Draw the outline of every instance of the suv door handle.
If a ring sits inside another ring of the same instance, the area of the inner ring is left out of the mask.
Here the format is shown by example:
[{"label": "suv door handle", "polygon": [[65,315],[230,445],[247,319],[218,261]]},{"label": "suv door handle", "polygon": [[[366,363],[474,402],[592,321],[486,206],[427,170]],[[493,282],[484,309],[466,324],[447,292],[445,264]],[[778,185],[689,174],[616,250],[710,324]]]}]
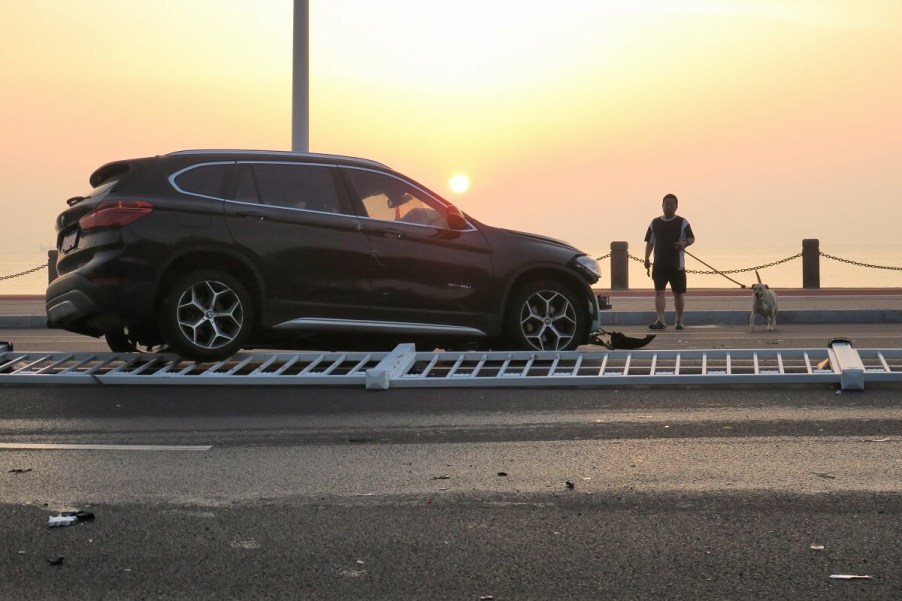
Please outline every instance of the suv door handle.
[{"label": "suv door handle", "polygon": [[261,212],[257,211],[237,211],[236,214],[239,217],[243,217],[254,218],[262,220],[265,219],[265,214]]},{"label": "suv door handle", "polygon": [[380,231],[384,237],[400,239],[405,237],[406,235],[405,233],[399,230],[391,229],[385,229]]}]

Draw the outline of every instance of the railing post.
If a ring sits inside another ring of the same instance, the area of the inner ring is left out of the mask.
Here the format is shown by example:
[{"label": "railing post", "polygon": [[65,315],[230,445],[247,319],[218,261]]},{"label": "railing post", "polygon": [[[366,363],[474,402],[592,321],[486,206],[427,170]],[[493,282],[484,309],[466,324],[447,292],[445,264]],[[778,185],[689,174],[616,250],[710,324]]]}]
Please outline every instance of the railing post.
[{"label": "railing post", "polygon": [[611,281],[611,290],[629,290],[628,265],[628,242],[622,241],[616,241],[610,243],[611,252],[610,259]]},{"label": "railing post", "polygon": [[820,289],[819,255],[819,239],[803,239],[802,244],[803,288],[808,289]]},{"label": "railing post", "polygon": [[48,283],[52,282],[58,275],[56,267],[58,251],[54,249],[55,250],[48,250]]}]

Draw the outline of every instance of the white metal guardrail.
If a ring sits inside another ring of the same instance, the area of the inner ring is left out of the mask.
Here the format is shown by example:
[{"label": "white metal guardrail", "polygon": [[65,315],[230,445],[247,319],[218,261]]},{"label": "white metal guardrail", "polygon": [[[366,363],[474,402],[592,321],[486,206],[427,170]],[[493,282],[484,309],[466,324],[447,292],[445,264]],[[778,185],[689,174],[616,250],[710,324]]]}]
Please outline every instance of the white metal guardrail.
[{"label": "white metal guardrail", "polygon": [[902,349],[853,349],[847,340],[836,340],[823,349],[578,351],[562,352],[417,352],[412,344],[401,344],[389,353],[292,352],[288,353],[241,353],[228,360],[212,364],[185,361],[172,354],[115,353],[16,352],[0,342],[0,384],[207,385],[327,385],[364,386],[368,389],[448,387],[588,387],[720,384],[748,384],[813,383],[836,384],[845,390],[862,390],[866,382],[902,382]]},{"label": "white metal guardrail", "polygon": [[240,354],[226,361],[210,364],[183,360],[171,354],[135,353],[92,353],[20,352],[8,351],[0,353],[0,383],[140,385],[224,385],[306,385],[327,384],[366,385],[367,370],[375,368],[387,353],[268,353]]}]

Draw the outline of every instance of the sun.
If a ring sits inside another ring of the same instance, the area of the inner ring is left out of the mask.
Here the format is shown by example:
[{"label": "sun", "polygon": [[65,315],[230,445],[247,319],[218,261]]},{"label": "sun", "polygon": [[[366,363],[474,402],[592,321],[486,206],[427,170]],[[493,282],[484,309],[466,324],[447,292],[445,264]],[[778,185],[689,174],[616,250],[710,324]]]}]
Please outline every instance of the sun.
[{"label": "sun", "polygon": [[470,185],[470,181],[467,175],[459,173],[452,176],[449,181],[449,186],[452,191],[456,193],[462,193],[467,191]]}]

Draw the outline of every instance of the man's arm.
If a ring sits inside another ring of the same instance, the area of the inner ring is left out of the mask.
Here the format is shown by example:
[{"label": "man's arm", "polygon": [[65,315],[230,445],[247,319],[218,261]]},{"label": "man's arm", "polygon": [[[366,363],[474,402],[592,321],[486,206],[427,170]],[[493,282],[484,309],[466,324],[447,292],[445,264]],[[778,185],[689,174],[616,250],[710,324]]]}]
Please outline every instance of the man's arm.
[{"label": "man's arm", "polygon": [[689,246],[695,242],[694,234],[692,230],[691,226],[688,221],[684,221],[685,224],[682,233],[681,240],[677,243],[676,247],[682,250]]},{"label": "man's arm", "polygon": [[647,270],[651,266],[650,259],[651,254],[654,247],[654,243],[649,241],[646,245],[645,253],[645,257],[644,264]]}]

